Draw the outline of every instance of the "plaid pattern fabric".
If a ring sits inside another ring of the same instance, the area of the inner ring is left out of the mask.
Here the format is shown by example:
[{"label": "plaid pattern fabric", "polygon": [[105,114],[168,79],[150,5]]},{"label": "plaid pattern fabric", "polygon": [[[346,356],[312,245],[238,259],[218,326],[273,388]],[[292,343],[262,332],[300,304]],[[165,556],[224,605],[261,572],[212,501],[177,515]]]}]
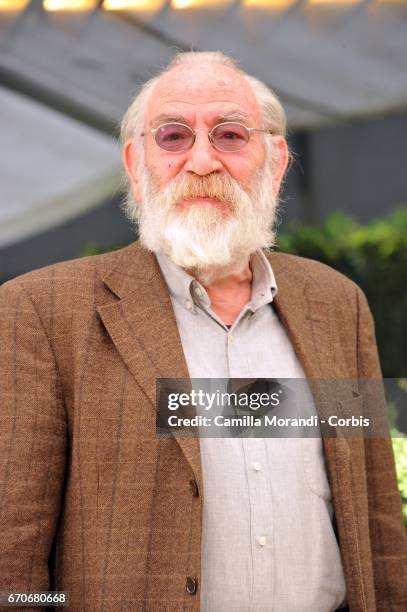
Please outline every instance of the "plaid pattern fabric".
[{"label": "plaid pattern fabric", "polygon": [[[169,296],[155,257],[136,243],[120,251],[52,266],[19,277],[0,288],[0,402],[0,591],[68,590],[71,611],[199,611],[200,548],[203,500],[199,440],[190,438],[157,439],[155,435],[155,382],[157,377],[189,377]],[[390,440],[325,438],[324,445],[347,587],[347,599],[351,612],[403,612],[407,604],[405,571],[407,554]],[[378,378],[380,374],[372,320],[364,295],[352,282],[322,264],[283,254],[267,253],[280,288],[274,305],[308,378]]]}]

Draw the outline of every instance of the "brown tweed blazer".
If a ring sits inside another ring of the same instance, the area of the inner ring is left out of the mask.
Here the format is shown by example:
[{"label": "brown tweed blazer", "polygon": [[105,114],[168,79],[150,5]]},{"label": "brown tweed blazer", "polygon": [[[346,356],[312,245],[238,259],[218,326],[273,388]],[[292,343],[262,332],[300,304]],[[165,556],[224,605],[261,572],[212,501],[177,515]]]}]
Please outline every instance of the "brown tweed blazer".
[{"label": "brown tweed blazer", "polygon": [[[0,288],[1,369],[0,460],[0,591],[68,590],[71,611],[199,611],[202,508],[203,496],[198,439],[155,437],[155,383],[157,377],[189,377],[168,292],[155,257],[136,243],[120,251],[59,264],[21,276]],[[324,438],[324,444],[351,612],[406,612],[406,570],[407,552],[390,440]],[[356,285],[324,264],[272,251],[268,254],[279,289],[274,305],[309,378],[381,377],[372,320],[364,295]],[[348,409],[359,398],[350,398]]]}]

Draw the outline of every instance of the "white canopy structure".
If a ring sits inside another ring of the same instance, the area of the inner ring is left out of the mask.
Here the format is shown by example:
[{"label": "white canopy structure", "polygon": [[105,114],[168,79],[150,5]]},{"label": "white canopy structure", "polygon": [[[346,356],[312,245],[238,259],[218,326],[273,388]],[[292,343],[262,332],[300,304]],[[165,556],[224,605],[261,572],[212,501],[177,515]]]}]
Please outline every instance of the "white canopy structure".
[{"label": "white canopy structure", "polygon": [[109,137],[62,114],[0,86],[1,129],[0,150],[1,161],[0,248],[64,222],[98,205],[116,193],[118,188],[120,155],[117,144]]},{"label": "white canopy structure", "polygon": [[[267,82],[280,97],[287,111],[290,129],[315,133],[330,126],[347,126],[357,118],[392,116],[407,109],[407,4],[388,4],[382,0],[371,0],[337,7],[320,5],[300,0],[282,12],[260,11],[234,3],[220,10],[176,11],[166,4],[158,13],[143,18],[135,13],[95,11],[88,14],[68,15],[44,13],[40,0],[33,0],[25,11],[13,20],[0,20],[0,187],[0,248],[59,225],[107,201],[118,190],[120,157],[116,141],[118,122],[140,84],[166,64],[176,50],[221,50],[235,57],[245,69]],[[325,148],[315,149],[314,158],[326,158]],[[394,182],[401,185],[404,180],[399,173]],[[347,159],[350,170],[355,164],[350,155]],[[398,125],[391,128],[403,138]],[[383,144],[374,140],[370,149]]]}]

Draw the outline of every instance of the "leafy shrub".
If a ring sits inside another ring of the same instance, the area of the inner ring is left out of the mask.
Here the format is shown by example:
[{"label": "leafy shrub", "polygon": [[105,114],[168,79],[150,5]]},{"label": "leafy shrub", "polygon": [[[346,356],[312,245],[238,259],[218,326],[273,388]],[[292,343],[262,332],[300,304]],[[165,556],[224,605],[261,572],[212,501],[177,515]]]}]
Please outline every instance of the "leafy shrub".
[{"label": "leafy shrub", "polygon": [[116,250],[120,248],[125,245],[110,245],[102,247],[93,242],[88,242],[83,245],[80,255],[81,257],[89,256],[101,254],[109,252]]},{"label": "leafy shrub", "polygon": [[328,217],[321,225],[307,225],[291,224],[280,237],[278,246],[279,250],[318,260],[331,266],[356,282],[365,292],[375,320],[377,339],[384,377],[398,377],[406,374],[406,353],[404,344],[407,337],[407,293],[406,289],[407,269],[407,207],[402,207],[386,218],[374,220],[365,225],[358,224],[345,214],[338,212]]},{"label": "leafy shrub", "polygon": [[395,458],[399,490],[402,498],[404,523],[407,531],[407,438],[402,434],[396,430],[392,430],[393,441],[393,449]]}]

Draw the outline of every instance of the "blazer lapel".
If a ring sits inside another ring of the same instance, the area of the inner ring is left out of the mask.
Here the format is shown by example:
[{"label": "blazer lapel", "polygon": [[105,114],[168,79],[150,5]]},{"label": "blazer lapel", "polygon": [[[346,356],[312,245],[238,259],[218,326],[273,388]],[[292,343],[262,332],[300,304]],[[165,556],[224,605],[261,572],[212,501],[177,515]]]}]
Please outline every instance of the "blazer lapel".
[{"label": "blazer lapel", "polygon": [[[102,280],[119,299],[99,307],[98,312],[109,335],[129,370],[152,404],[152,409],[156,408],[156,378],[190,378],[182,347],[169,293],[155,257],[136,242],[122,251],[118,266]],[[194,437],[187,438],[174,435],[199,481],[201,476],[199,439]]]},{"label": "blazer lapel", "polygon": [[314,287],[312,282],[303,271],[289,260],[280,258],[279,254],[266,252],[276,278],[278,291],[273,303],[278,315],[288,334],[298,357],[304,369],[307,378],[321,378],[338,377],[338,361],[334,354],[334,344],[332,340],[330,305],[328,297],[324,295],[323,288]]},{"label": "blazer lapel", "polygon": [[[345,358],[342,351],[340,343],[336,335],[336,329],[333,317],[333,305],[329,295],[326,295],[325,288],[318,286],[315,280],[301,266],[301,260],[294,260],[286,256],[281,257],[278,253],[266,253],[276,277],[278,291],[273,303],[279,318],[285,328],[311,387],[314,397],[318,414],[323,418],[332,413],[332,399],[335,395],[335,381],[342,378],[346,385],[347,372]],[[335,411],[341,411],[339,402],[335,403]]]}]

